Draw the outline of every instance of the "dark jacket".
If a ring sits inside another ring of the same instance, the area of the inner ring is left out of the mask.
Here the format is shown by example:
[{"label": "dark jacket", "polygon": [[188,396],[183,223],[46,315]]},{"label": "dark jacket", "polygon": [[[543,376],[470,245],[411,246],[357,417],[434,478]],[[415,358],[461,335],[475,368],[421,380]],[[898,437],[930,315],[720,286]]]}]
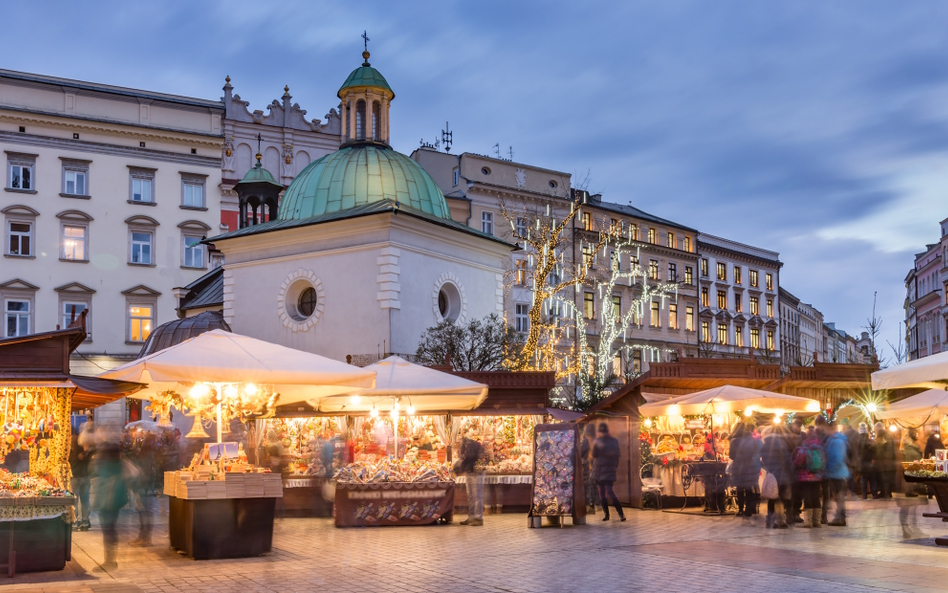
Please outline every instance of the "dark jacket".
[{"label": "dark jacket", "polygon": [[793,476],[791,465],[791,448],[787,439],[781,435],[775,434],[771,434],[763,439],[761,450],[761,462],[763,467],[766,471],[774,476],[780,486],[788,486],[792,481]]},{"label": "dark jacket", "polygon": [[613,484],[616,480],[616,471],[618,466],[620,455],[620,447],[617,439],[611,436],[600,436],[595,441],[592,452],[593,462],[592,478],[598,483],[606,483]]},{"label": "dark jacket", "polygon": [[93,451],[85,449],[77,443],[77,439],[73,439],[71,446],[69,460],[72,472],[73,478],[84,478],[88,476],[89,472],[89,464]]},{"label": "dark jacket", "polygon": [[873,443],[868,434],[862,433],[857,436],[855,448],[859,463],[858,468],[860,473],[865,474],[871,473],[873,469],[873,462],[875,451],[873,447]]},{"label": "dark jacket", "polygon": [[731,468],[731,482],[733,486],[740,488],[752,488],[758,486],[761,464],[760,456],[761,448],[761,442],[748,433],[747,435],[732,440],[729,453],[732,461]]},{"label": "dark jacket", "polygon": [[124,476],[121,449],[116,443],[108,443],[97,447],[91,463],[92,482],[91,483],[92,507],[98,510],[116,511],[124,507],[127,502],[127,484]]},{"label": "dark jacket", "polygon": [[886,472],[895,470],[896,462],[896,447],[894,441],[887,435],[881,438],[877,438],[873,446],[873,461],[876,470]]},{"label": "dark jacket", "polygon": [[934,456],[937,449],[943,449],[945,448],[940,438],[936,437],[936,434],[931,434],[928,438],[926,442],[924,452],[923,454],[925,459],[928,459]]},{"label": "dark jacket", "polygon": [[472,439],[465,437],[462,441],[460,455],[460,468],[462,473],[473,473],[475,470],[475,465],[481,454],[482,449],[482,445]]}]

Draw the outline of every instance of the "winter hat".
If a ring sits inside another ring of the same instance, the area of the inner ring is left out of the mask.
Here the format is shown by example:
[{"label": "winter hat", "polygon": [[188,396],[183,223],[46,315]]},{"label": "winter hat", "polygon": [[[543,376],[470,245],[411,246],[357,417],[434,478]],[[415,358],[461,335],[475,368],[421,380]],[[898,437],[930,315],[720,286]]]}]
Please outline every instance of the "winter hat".
[{"label": "winter hat", "polygon": [[882,422],[877,422],[873,427],[875,431],[883,431],[885,428]]},{"label": "winter hat", "polygon": [[867,434],[868,430],[867,424],[864,422],[860,422],[858,426],[858,430],[859,434]]}]

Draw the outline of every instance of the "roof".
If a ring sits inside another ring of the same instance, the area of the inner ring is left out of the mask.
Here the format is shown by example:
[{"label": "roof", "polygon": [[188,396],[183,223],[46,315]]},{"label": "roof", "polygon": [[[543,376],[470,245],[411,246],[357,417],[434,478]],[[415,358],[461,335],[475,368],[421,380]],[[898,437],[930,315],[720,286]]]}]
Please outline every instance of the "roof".
[{"label": "roof", "polygon": [[348,146],[314,161],[302,170],[287,189],[280,204],[278,219],[304,219],[380,201],[393,201],[443,219],[450,219],[450,211],[439,186],[423,168],[413,160],[386,146],[364,144]]},{"label": "roof", "polygon": [[217,267],[185,287],[189,291],[181,300],[178,309],[182,311],[217,306],[223,306],[223,267]]},{"label": "roof", "polygon": [[589,207],[598,208],[612,212],[673,227],[683,230],[697,233],[697,230],[663,218],[650,214],[632,206],[598,200],[590,199],[585,205]]},{"label": "roof", "polygon": [[164,323],[153,330],[138,355],[139,359],[190,339],[210,330],[219,329],[230,332],[231,328],[224,319],[222,313],[215,311],[207,311],[195,316],[177,319]]},{"label": "roof", "polygon": [[49,84],[64,87],[146,99],[157,100],[185,105],[209,108],[224,109],[224,102],[177,95],[147,91],[136,89],[44,75],[0,69],[0,78],[7,78],[30,82]]},{"label": "roof", "polygon": [[271,184],[282,191],[283,187],[281,183],[277,182],[272,173],[261,165],[260,161],[258,160],[254,167],[249,170],[242,179],[235,184],[235,187],[241,185],[246,185],[254,183],[264,183]]},{"label": "roof", "polygon": [[342,91],[348,88],[366,86],[378,87],[390,91],[394,98],[394,92],[380,72],[370,66],[368,59],[368,52],[363,53],[365,61],[361,66],[352,71],[340,88],[338,94],[339,98],[342,98]]},{"label": "roof", "polygon": [[315,225],[373,215],[387,213],[412,217],[437,225],[500,243],[515,250],[516,246],[492,235],[487,234],[450,219],[441,218],[394,201],[386,199],[381,201],[373,202],[339,211],[332,212],[303,219],[276,220],[240,229],[205,239],[202,243],[209,244],[241,237]]}]

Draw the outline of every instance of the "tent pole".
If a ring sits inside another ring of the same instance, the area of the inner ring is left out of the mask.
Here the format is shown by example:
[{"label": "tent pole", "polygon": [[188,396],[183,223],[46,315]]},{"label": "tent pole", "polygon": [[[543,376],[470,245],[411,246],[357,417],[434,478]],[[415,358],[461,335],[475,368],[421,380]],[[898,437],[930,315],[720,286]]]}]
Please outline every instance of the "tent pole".
[{"label": "tent pole", "polygon": [[216,408],[217,430],[217,443],[220,444],[222,443],[222,410],[221,403],[217,403]]}]

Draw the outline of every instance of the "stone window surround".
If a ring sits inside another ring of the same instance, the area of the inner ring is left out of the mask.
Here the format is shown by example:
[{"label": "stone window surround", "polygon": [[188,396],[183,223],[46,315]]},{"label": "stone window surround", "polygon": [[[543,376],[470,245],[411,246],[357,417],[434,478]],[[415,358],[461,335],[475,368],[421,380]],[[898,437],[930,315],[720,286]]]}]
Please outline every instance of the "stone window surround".
[{"label": "stone window surround", "polygon": [[[24,153],[16,151],[4,151],[7,156],[6,169],[6,181],[4,187],[6,191],[14,192],[35,194],[37,193],[36,168],[35,163],[39,156],[38,154]],[[10,187],[11,181],[11,165],[26,166],[31,167],[31,188],[27,189],[15,188]]]},{"label": "stone window surround", "polygon": [[[62,162],[61,189],[60,197],[79,199],[91,199],[90,182],[90,176],[89,172],[90,168],[91,160],[86,160],[64,157],[59,157]],[[66,192],[66,171],[81,172],[85,174],[85,194],[71,194]]]},{"label": "stone window surround", "polygon": [[203,253],[201,266],[197,267],[185,265],[185,239],[190,238],[198,238],[202,239],[207,236],[207,232],[211,230],[210,226],[198,220],[189,220],[181,223],[177,227],[181,229],[181,246],[180,267],[186,269],[207,269],[207,262],[206,260],[207,250],[206,246],[202,246]]},{"label": "stone window surround", "polygon": [[[156,220],[150,217],[142,215],[135,215],[125,220],[127,228],[128,243],[127,254],[127,265],[132,266],[155,267],[157,236],[157,227],[160,223]],[[138,263],[132,262],[132,232],[145,232],[151,234],[152,238],[151,245],[151,263]]]},{"label": "stone window surround", "polygon": [[141,306],[143,305],[152,307],[151,312],[151,318],[152,326],[150,331],[154,331],[158,317],[158,313],[157,309],[158,299],[161,293],[143,285],[142,284],[122,292],[126,298],[124,318],[125,318],[125,342],[129,345],[141,345],[145,341],[131,341],[131,325],[130,308],[133,306]]},{"label": "stone window surround", "polygon": [[[4,225],[3,238],[4,242],[3,251],[5,257],[29,259],[35,259],[37,227],[35,220],[39,215],[39,212],[32,208],[22,205],[14,205],[1,209],[0,213],[4,214]],[[9,222],[31,224],[32,232],[31,255],[15,255],[9,254]]]},{"label": "stone window surround", "polygon": [[[93,314],[92,303],[93,296],[96,291],[77,282],[72,283],[53,289],[59,294],[58,303],[59,314],[63,317],[62,321],[65,322],[65,316],[64,305],[67,303],[81,303],[86,305],[86,328],[87,336],[84,343],[92,343],[92,318]],[[61,325],[63,329],[67,325]]]},{"label": "stone window surround", "polygon": [[[66,210],[55,215],[60,220],[59,243],[59,257],[60,261],[75,263],[88,263],[90,251],[90,224],[94,219],[89,215],[83,212],[76,210]],[[64,231],[66,226],[80,227],[84,228],[84,245],[83,252],[84,258],[80,260],[76,259],[69,259],[64,257],[64,243],[65,238]]]},{"label": "stone window surround", "polygon": [[[208,175],[184,171],[179,171],[181,178],[181,198],[179,204],[180,209],[207,211],[207,199],[206,186]],[[184,201],[185,197],[185,185],[196,185],[201,187],[202,195],[202,202],[201,206],[195,206],[185,205]]]},{"label": "stone window surround", "polygon": [[[155,180],[157,169],[153,168],[131,165],[127,165],[129,172],[129,184],[128,203],[138,205],[155,206],[157,202],[156,182]],[[137,201],[133,200],[133,179],[146,179],[151,181],[151,201]]]},{"label": "stone window surround", "polygon": [[6,337],[6,304],[8,300],[13,300],[28,301],[30,305],[29,313],[30,317],[29,324],[30,326],[28,332],[31,334],[35,333],[36,312],[35,301],[35,293],[40,288],[20,279],[15,279],[10,281],[0,284],[0,313],[2,313],[2,320],[3,326],[0,330],[1,337]]}]

